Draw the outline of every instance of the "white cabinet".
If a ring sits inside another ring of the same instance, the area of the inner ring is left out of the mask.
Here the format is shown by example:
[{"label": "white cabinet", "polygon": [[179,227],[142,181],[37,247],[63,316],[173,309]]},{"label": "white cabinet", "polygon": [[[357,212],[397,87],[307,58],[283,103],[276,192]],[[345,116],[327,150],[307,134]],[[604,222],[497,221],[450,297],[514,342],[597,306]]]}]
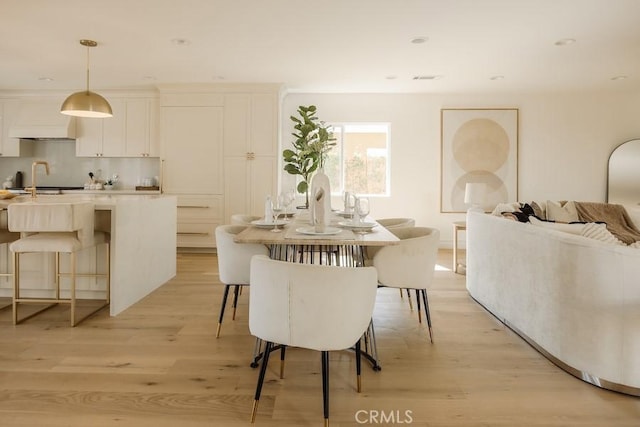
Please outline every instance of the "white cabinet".
[{"label": "white cabinet", "polygon": [[218,106],[162,106],[161,110],[162,136],[162,186],[164,192],[172,194],[222,194],[222,156],[223,108]]},{"label": "white cabinet", "polygon": [[108,99],[113,111],[113,117],[104,119],[88,118],[79,118],[76,122],[76,131],[77,135],[76,146],[76,156],[83,157],[159,157],[156,128],[157,124],[157,100],[145,98],[132,98],[130,99]]},{"label": "white cabinet", "polygon": [[222,223],[223,197],[219,195],[178,195],[177,224],[177,247],[206,248],[215,247],[215,228]]},{"label": "white cabinet", "polygon": [[277,95],[273,93],[259,93],[257,94],[235,94],[225,95],[224,124],[225,218],[228,224],[231,214],[240,213],[263,215],[265,195],[275,195],[277,187],[278,166],[277,147]]},{"label": "white cabinet", "polygon": [[3,102],[0,101],[0,157],[32,156],[33,150],[33,145],[31,141],[21,140],[17,138],[9,138],[9,130],[18,112],[19,104],[16,102],[7,101]]}]

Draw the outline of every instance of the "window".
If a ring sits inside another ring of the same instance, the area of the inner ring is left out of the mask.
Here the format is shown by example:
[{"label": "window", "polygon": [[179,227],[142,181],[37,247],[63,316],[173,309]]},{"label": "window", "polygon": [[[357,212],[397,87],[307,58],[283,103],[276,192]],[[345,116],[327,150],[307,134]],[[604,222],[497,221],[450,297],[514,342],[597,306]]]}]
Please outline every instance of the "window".
[{"label": "window", "polygon": [[389,124],[384,123],[366,124],[352,124],[340,123],[332,125],[336,146],[329,152],[325,161],[324,169],[330,180],[333,194],[338,195],[348,191],[359,195],[374,196],[389,196]]}]

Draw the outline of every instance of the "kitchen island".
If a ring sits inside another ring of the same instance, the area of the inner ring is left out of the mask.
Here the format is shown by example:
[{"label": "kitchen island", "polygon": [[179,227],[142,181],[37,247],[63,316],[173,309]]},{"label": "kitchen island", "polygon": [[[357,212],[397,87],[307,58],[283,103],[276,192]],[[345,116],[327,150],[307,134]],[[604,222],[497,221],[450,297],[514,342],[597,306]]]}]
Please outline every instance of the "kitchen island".
[{"label": "kitchen island", "polygon": [[[153,195],[143,195],[63,194],[61,195],[38,195],[34,202],[41,203],[72,202],[94,202],[96,214],[95,228],[110,233],[111,278],[110,313],[114,317],[175,276],[176,272],[176,253],[177,201],[175,196]],[[83,297],[91,298],[93,294],[100,292],[97,286],[89,284],[84,287],[79,283],[78,290]],[[31,196],[20,196],[9,200],[0,200],[0,206],[5,207],[12,203],[33,202]],[[96,264],[96,255],[77,262],[80,268],[91,268],[90,263]],[[51,262],[49,257],[36,261],[38,269],[46,272]],[[53,278],[45,275],[44,287],[53,289]],[[1,289],[3,296],[10,289]]]}]

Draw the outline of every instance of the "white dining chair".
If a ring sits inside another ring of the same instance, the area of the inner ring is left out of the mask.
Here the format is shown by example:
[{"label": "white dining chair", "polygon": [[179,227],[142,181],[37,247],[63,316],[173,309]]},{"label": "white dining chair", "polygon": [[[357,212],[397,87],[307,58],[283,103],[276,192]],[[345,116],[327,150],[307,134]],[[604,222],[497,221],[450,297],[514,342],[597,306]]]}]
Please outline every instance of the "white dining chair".
[{"label": "white dining chair", "polygon": [[249,316],[249,325],[251,333],[266,342],[251,415],[251,422],[254,423],[269,358],[274,344],[311,349],[321,352],[323,402],[325,427],[329,425],[329,351],[348,349],[355,345],[356,354],[357,390],[361,390],[360,371],[360,339],[371,322],[377,290],[377,274],[373,267],[344,267],[310,264],[304,264],[273,260],[265,256],[254,256],[251,262],[251,276]]},{"label": "white dining chair", "polygon": [[[109,304],[110,300],[110,268],[109,233],[94,230],[94,204],[89,202],[67,203],[37,203],[26,202],[10,204],[8,208],[8,229],[13,232],[20,232],[22,237],[9,245],[13,255],[13,323],[16,324],[60,303],[70,305],[70,322],[72,327]],[[82,273],[83,278],[88,276],[105,279],[104,302],[78,320],[76,316],[77,299],[76,294],[76,279],[80,274],[76,272],[76,256],[80,251],[90,248],[96,248],[102,244],[106,245],[106,254],[105,273]],[[20,257],[26,253],[55,253],[55,294],[49,297],[22,297],[20,291]],[[18,319],[18,305],[23,304],[44,304],[49,305],[22,319]],[[70,277],[68,297],[62,297],[61,277]],[[69,273],[62,273],[61,268],[61,254],[69,254]]]},{"label": "white dining chair", "polygon": [[251,225],[252,221],[261,219],[262,217],[254,215],[244,214],[232,214],[230,219],[231,221],[231,225],[243,225],[247,226]]},{"label": "white dining chair", "polygon": [[241,287],[246,286],[250,284],[250,263],[253,255],[268,255],[269,251],[267,247],[261,244],[237,243],[234,240],[234,236],[246,229],[246,226],[240,225],[223,225],[216,227],[215,231],[217,252],[217,256],[219,275],[220,280],[225,286],[219,315],[219,319],[216,332],[216,339],[220,336],[221,327],[230,287],[234,286],[233,314],[231,319],[235,320],[238,298]]},{"label": "white dining chair", "polygon": [[400,239],[399,244],[382,247],[373,257],[373,265],[378,273],[378,279],[380,286],[414,290],[416,295],[418,316],[419,322],[422,323],[421,308],[421,299],[423,303],[429,331],[430,339],[433,343],[432,326],[427,294],[427,289],[433,280],[439,241],[439,230],[426,227],[404,227],[390,230]]},{"label": "white dining chair", "polygon": [[[407,217],[392,217],[388,218],[375,219],[377,223],[389,230],[393,230],[394,228],[411,227],[415,227],[415,219]],[[367,256],[370,261],[380,247],[368,247],[367,250]],[[413,311],[413,306],[411,298],[410,291],[406,289],[407,298],[410,309]],[[400,296],[403,297],[403,289],[399,289]]]}]

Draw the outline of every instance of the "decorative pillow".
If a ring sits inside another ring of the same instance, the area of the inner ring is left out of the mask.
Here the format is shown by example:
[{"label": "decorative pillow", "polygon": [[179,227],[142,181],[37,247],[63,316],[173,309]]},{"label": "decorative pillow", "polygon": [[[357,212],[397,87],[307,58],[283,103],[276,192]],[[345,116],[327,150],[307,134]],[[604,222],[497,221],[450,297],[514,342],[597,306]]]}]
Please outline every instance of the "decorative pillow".
[{"label": "decorative pillow", "polygon": [[565,223],[561,223],[545,221],[539,219],[534,216],[530,216],[529,219],[530,223],[536,226],[552,229],[564,232],[578,235],[582,235],[583,229],[586,224],[584,223],[571,223],[573,224]]},{"label": "decorative pillow", "polygon": [[531,208],[533,209],[534,213],[535,216],[541,219],[546,219],[546,215],[544,210],[539,204],[534,201],[533,200],[530,204]]},{"label": "decorative pillow", "polygon": [[563,204],[551,201],[547,201],[547,219],[550,220],[567,223],[579,221],[577,211],[575,205],[573,201],[566,202]]},{"label": "decorative pillow", "polygon": [[585,237],[591,238],[599,241],[613,245],[620,245],[627,246],[611,233],[606,227],[606,223],[586,223],[582,231],[581,235]]}]

